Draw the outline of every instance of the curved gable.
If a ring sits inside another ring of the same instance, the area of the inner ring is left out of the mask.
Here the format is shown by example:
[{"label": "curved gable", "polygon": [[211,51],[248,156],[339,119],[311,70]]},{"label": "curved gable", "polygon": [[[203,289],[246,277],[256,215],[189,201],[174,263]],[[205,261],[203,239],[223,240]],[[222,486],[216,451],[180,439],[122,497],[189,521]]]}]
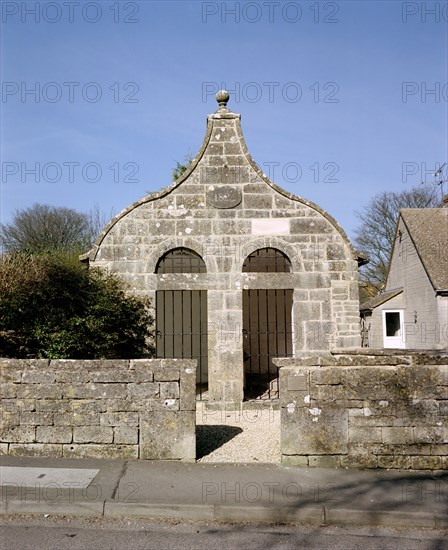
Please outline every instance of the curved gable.
[{"label": "curved gable", "polygon": [[[200,150],[185,173],[176,181],[158,192],[152,193],[130,205],[111,220],[98,237],[91,250],[80,257],[84,261],[103,259],[99,253],[102,247],[117,247],[117,235],[142,236],[199,236],[204,233],[215,234],[248,234],[257,237],[266,235],[280,238],[303,234],[317,235],[324,234],[336,236],[347,250],[338,253],[334,259],[359,259],[359,255],[338,223],[324,210],[312,202],[290,193],[274,183],[265,175],[250,155],[245,142],[240,123],[241,116],[227,109],[226,102],[221,102],[217,112],[208,116],[206,133]],[[147,220],[147,227],[139,232],[133,230],[132,221]],[[210,224],[196,222],[209,218]],[[135,240],[129,239],[135,249]]]}]

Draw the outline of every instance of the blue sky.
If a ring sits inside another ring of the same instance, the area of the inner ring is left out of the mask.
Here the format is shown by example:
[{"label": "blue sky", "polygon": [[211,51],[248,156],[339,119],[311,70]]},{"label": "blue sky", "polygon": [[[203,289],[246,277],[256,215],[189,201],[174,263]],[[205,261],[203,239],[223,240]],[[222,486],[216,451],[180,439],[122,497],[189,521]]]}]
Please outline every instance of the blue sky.
[{"label": "blue sky", "polygon": [[353,1],[335,2],[205,2],[196,1],[78,2],[2,2],[2,50],[1,157],[2,171],[0,210],[2,223],[9,223],[15,210],[40,202],[88,211],[96,202],[105,214],[117,213],[134,201],[169,184],[176,161],[199,149],[205,132],[206,116],[217,108],[213,92],[223,84],[231,93],[229,108],[242,114],[243,131],[250,151],[256,162],[274,181],[288,191],[314,201],[335,217],[351,237],[358,222],[353,212],[366,204],[373,195],[386,190],[399,191],[429,179],[437,164],[447,161],[448,109],[448,2]]}]

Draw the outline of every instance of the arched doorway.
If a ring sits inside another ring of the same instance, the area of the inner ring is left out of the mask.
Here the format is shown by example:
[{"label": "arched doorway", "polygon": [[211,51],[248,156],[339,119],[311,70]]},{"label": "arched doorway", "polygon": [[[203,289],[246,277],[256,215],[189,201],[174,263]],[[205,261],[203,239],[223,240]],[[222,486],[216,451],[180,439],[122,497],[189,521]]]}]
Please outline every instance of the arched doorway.
[{"label": "arched doorway", "polygon": [[[278,369],[273,363],[272,359],[278,357],[292,356],[293,352],[292,341],[292,318],[293,288],[275,288],[275,284],[270,283],[266,289],[266,278],[260,278],[255,289],[243,290],[243,343],[245,386],[244,391],[245,399],[269,399],[278,398]],[[274,248],[263,248],[257,250],[248,256],[244,262],[242,272],[261,273],[291,273],[291,263],[288,257],[280,251]]]},{"label": "arched doorway", "polygon": [[[184,358],[197,360],[197,393],[201,396],[207,388],[208,382],[207,305],[207,290],[191,290],[187,288],[189,279],[185,278],[185,281],[176,279],[175,284],[176,288],[156,291],[156,355],[160,358]],[[162,256],[158,262],[155,271],[157,275],[176,274],[206,273],[206,266],[200,255],[187,248],[180,247],[171,250]]]}]

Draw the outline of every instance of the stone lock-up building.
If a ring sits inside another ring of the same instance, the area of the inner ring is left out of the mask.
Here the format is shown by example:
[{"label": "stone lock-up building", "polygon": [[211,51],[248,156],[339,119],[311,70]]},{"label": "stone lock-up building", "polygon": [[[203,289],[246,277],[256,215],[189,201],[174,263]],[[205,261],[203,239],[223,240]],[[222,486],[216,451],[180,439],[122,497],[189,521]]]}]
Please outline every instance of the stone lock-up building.
[{"label": "stone lock-up building", "polygon": [[208,116],[206,133],[202,146],[186,172],[173,184],[134,203],[111,220],[88,253],[81,257],[92,266],[113,270],[129,284],[131,293],[150,297],[155,309],[157,357],[191,357],[198,361],[197,380],[200,393],[209,400],[235,404],[253,398],[274,398],[278,396],[278,370],[271,359],[359,346],[360,341],[358,282],[358,264],[363,261],[351,245],[345,233],[331,216],[312,202],[290,194],[269,180],[252,159],[245,144],[240,123],[240,116],[227,108],[229,93],[222,91],[217,93],[218,111]]}]

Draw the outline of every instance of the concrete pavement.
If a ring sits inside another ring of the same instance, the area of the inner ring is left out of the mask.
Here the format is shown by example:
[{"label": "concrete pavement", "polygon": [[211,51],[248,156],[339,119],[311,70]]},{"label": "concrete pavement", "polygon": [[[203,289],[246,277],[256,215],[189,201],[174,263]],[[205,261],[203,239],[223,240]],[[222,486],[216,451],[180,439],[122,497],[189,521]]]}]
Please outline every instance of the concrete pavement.
[{"label": "concrete pavement", "polygon": [[345,525],[353,524],[439,528],[448,528],[448,472],[328,469],[314,468],[300,469],[267,464],[230,464],[78,459],[61,459],[17,457],[1,456],[1,513],[6,514],[32,514],[174,518],[244,522],[246,521]]}]

